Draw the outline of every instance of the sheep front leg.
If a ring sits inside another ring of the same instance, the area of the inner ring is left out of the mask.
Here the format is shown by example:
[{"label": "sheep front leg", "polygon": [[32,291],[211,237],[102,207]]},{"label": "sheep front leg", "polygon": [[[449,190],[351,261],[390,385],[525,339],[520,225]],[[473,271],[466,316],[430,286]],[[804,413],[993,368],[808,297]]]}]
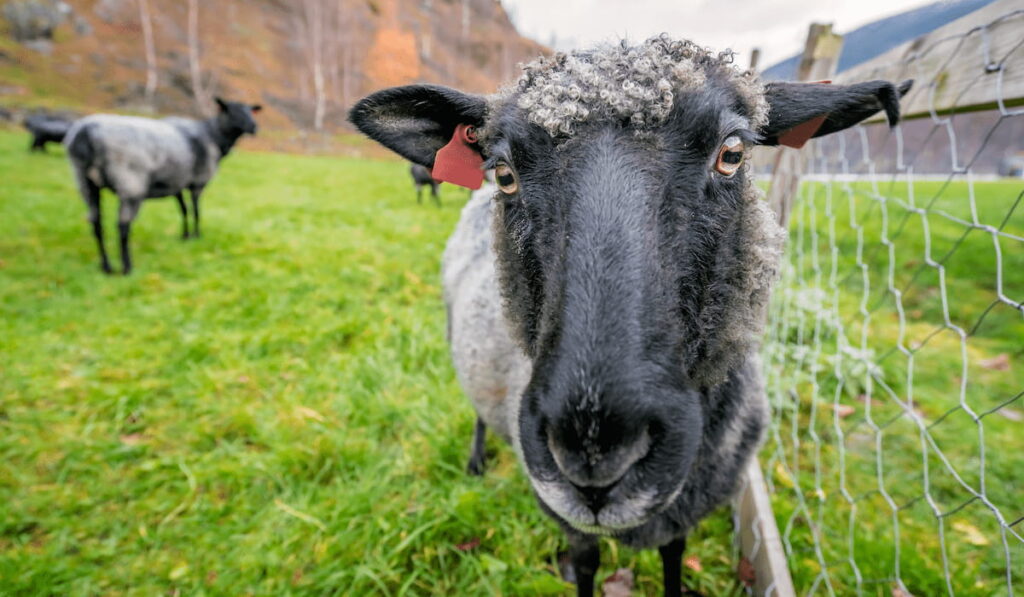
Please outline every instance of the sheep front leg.
[{"label": "sheep front leg", "polygon": [[664,593],[665,597],[700,597],[700,594],[692,591],[683,592],[681,575],[682,571],[682,558],[686,545],[686,539],[684,537],[675,540],[659,548],[659,552],[662,560]]},{"label": "sheep front leg", "polygon": [[101,263],[101,270],[109,275],[112,271],[105,248],[103,236],[101,207],[100,198],[100,189],[95,185],[83,177],[80,184],[82,194],[87,206],[88,212],[87,220],[91,223],[94,236],[96,240],[99,252]]},{"label": "sheep front leg", "polygon": [[182,240],[185,240],[189,238],[188,223],[188,215],[184,197],[182,192],[178,192],[175,196],[179,207],[182,219]]},{"label": "sheep front leg", "polygon": [[594,581],[600,562],[600,552],[598,540],[595,536],[569,531],[568,535],[569,543],[569,554],[577,589],[577,597],[593,597]]},{"label": "sheep front leg", "polygon": [[200,216],[199,205],[200,197],[203,191],[204,186],[197,185],[190,187],[190,193],[193,215],[193,227],[192,238],[200,238]]},{"label": "sheep front leg", "polygon": [[467,467],[468,474],[472,476],[480,476],[484,473],[486,458],[485,449],[486,425],[482,418],[478,417],[476,421],[472,446],[471,453]]},{"label": "sheep front leg", "polygon": [[440,207],[441,205],[438,189],[439,186],[437,182],[431,181],[431,191],[432,197],[437,207]]},{"label": "sheep front leg", "polygon": [[119,231],[122,265],[122,269],[124,276],[130,274],[132,267],[129,245],[129,241],[131,224],[137,215],[141,205],[141,199],[127,198],[121,198],[120,202],[119,217]]}]

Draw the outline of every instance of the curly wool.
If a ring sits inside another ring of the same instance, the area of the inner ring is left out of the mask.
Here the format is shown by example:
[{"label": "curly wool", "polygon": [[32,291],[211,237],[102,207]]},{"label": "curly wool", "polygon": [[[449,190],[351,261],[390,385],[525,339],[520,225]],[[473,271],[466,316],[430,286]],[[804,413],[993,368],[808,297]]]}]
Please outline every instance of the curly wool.
[{"label": "curly wool", "polygon": [[657,126],[668,118],[678,94],[700,90],[712,73],[724,75],[739,93],[749,109],[754,127],[761,127],[768,119],[763,86],[751,72],[741,72],[732,65],[732,53],[727,51],[716,55],[687,40],[674,40],[663,34],[634,47],[627,44],[601,46],[593,50],[558,53],[550,57],[543,57],[523,66],[523,73],[517,84],[492,99],[496,104],[511,100],[527,113],[529,121],[544,128],[553,138],[564,138],[573,135],[579,125],[596,120],[628,120],[633,127],[641,131]]}]

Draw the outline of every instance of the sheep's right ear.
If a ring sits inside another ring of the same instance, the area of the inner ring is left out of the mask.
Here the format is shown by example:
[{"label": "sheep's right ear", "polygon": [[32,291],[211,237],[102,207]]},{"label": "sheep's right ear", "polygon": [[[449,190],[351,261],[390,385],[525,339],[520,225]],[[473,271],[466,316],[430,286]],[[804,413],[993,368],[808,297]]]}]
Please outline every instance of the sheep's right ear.
[{"label": "sheep's right ear", "polygon": [[430,85],[411,85],[389,88],[375,93],[357,102],[349,114],[349,121],[366,135],[413,162],[430,168],[434,166],[435,153],[451,141],[457,125],[466,124],[478,127],[483,124],[487,102],[483,97],[464,93],[447,87]]}]

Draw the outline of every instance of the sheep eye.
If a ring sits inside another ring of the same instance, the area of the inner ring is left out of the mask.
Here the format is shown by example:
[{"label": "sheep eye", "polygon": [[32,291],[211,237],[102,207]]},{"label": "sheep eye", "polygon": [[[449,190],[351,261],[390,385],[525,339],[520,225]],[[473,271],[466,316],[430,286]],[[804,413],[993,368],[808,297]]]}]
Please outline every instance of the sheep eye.
[{"label": "sheep eye", "polygon": [[499,188],[502,193],[510,195],[517,193],[519,186],[517,178],[514,172],[510,166],[503,162],[499,162],[495,168],[495,179]]},{"label": "sheep eye", "polygon": [[730,177],[739,169],[743,162],[744,158],[744,146],[741,140],[737,137],[733,136],[726,139],[719,151],[715,168],[717,172],[725,176]]}]

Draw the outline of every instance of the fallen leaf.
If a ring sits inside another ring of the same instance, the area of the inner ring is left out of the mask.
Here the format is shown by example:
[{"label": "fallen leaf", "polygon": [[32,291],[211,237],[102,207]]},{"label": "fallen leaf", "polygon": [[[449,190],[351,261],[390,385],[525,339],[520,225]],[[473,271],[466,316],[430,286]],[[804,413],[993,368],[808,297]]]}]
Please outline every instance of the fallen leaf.
[{"label": "fallen leaf", "polygon": [[954,529],[966,535],[968,542],[976,546],[986,546],[990,544],[990,541],[976,527],[965,521],[957,521],[952,524]]},{"label": "fallen leaf", "polygon": [[794,483],[792,478],[789,474],[784,467],[781,462],[777,462],[775,468],[775,474],[779,482],[788,488],[794,488]]},{"label": "fallen leaf", "polygon": [[850,405],[840,404],[834,404],[833,409],[840,418],[845,418],[855,413],[856,411],[855,407]]},{"label": "fallen leaf", "polygon": [[978,362],[979,366],[985,369],[999,371],[1006,371],[1010,369],[1010,356],[1006,353],[1002,353],[992,358],[979,360]]},{"label": "fallen leaf", "polygon": [[754,586],[756,579],[756,572],[754,567],[748,558],[742,557],[738,565],[737,572],[737,577],[746,587],[751,588]]},{"label": "fallen leaf", "polygon": [[508,564],[501,560],[485,553],[480,555],[480,561],[483,567],[488,574],[497,574],[505,572],[508,568]]},{"label": "fallen leaf", "polygon": [[701,562],[699,558],[695,555],[689,555],[684,558],[683,563],[686,567],[696,572],[700,572],[703,570]]},{"label": "fallen leaf", "polygon": [[996,411],[1002,416],[1010,420],[1015,422],[1019,422],[1024,421],[1024,413],[1018,410],[1010,408],[1002,408]]},{"label": "fallen leaf", "polygon": [[634,584],[634,577],[632,571],[626,568],[620,568],[613,574],[605,579],[602,585],[602,593],[603,597],[631,597]]},{"label": "fallen leaf", "polygon": [[461,543],[456,544],[455,547],[457,550],[465,552],[477,548],[481,543],[481,538],[475,537],[468,541]]},{"label": "fallen leaf", "polygon": [[319,422],[324,422],[325,418],[322,414],[310,408],[303,406],[297,406],[295,410],[297,414],[306,419],[311,419],[315,420]]},{"label": "fallen leaf", "polygon": [[126,445],[131,446],[139,445],[145,442],[145,436],[140,433],[134,433],[130,434],[119,435],[119,438],[122,443]]},{"label": "fallen leaf", "polygon": [[187,562],[180,562],[173,568],[172,568],[167,577],[171,580],[176,580],[184,576],[188,573],[189,567]]}]

